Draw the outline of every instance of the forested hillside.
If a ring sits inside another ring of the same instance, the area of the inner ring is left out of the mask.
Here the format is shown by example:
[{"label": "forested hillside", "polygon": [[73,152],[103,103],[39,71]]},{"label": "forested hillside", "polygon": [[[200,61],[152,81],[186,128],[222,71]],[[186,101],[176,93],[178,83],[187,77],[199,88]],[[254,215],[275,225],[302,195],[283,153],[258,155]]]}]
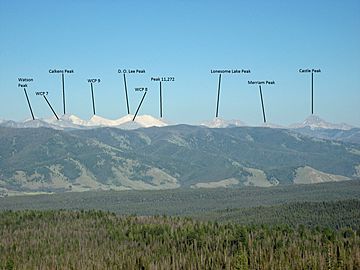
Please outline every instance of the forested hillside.
[{"label": "forested hillside", "polygon": [[241,127],[212,129],[198,126],[177,125],[158,128],[123,130],[112,128],[102,128],[86,130],[60,131],[46,128],[33,128],[21,129],[0,127],[0,188],[4,194],[35,192],[53,192],[103,190],[119,190],[134,189],[138,190],[173,189],[181,187],[204,188],[257,186],[268,187],[279,185],[318,183],[358,179],[360,175],[360,145],[307,137],[289,130],[280,129]]}]

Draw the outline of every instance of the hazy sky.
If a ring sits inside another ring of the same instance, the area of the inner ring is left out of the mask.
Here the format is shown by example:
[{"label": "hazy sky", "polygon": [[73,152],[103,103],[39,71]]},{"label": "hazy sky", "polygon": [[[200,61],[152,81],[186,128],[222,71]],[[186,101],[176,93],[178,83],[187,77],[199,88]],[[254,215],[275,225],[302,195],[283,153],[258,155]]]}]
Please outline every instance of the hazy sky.
[{"label": "hazy sky", "polygon": [[260,124],[262,119],[258,86],[248,84],[248,80],[274,80],[276,85],[262,86],[268,122],[286,125],[301,121],[310,114],[310,73],[301,74],[298,69],[321,68],[321,73],[314,75],[315,113],[330,122],[346,122],[360,127],[360,1],[353,0],[254,1],[213,1],[209,0],[139,1],[92,0],[34,1],[0,0],[0,118],[19,120],[30,117],[23,89],[18,87],[18,77],[34,78],[27,89],[36,117],[51,117],[51,112],[43,98],[35,95],[35,91],[49,91],[48,98],[58,114],[62,113],[61,74],[49,74],[49,69],[74,69],[74,74],[65,75],[67,112],[85,118],[91,117],[92,111],[89,78],[101,78],[100,84],[94,85],[97,115],[114,119],[127,114],[122,74],[118,74],[118,69],[146,69],[146,74],[128,74],[127,79],[131,112],[134,113],[143,93],[134,91],[134,87],[148,87],[149,91],[139,114],[159,115],[159,83],[150,81],[150,77],[175,76],[175,82],[163,83],[164,117],[177,123],[194,123],[214,118],[217,92],[218,75],[209,73],[211,69],[251,69],[251,74],[224,74],[222,78],[219,115],[226,119],[240,119],[249,124]]}]

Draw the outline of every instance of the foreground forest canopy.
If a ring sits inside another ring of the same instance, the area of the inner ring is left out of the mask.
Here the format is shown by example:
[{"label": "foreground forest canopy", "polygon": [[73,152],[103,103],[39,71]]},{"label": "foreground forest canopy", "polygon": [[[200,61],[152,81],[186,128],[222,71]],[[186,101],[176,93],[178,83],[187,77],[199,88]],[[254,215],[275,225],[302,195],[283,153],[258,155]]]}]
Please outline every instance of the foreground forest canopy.
[{"label": "foreground forest canopy", "polygon": [[181,217],[153,217],[119,216],[110,212],[96,211],[76,211],[54,210],[42,211],[29,210],[25,211],[0,211],[0,269],[360,269],[360,239],[357,231],[350,228],[334,230],[327,228],[308,228],[304,226],[293,227],[287,226],[243,226],[232,223],[222,224],[211,222],[203,222]]}]

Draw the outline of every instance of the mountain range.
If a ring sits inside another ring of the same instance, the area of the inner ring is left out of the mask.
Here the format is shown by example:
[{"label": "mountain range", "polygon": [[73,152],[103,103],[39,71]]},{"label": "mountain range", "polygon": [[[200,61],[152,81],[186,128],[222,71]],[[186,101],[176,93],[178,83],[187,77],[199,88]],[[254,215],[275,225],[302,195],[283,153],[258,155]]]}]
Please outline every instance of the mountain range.
[{"label": "mountain range", "polygon": [[[262,127],[245,127],[209,128],[205,126],[175,125],[168,125],[164,122],[157,122],[150,117],[137,117],[138,121],[134,123],[129,115],[126,122],[117,121],[109,122],[101,118],[95,117],[86,122],[81,122],[78,118],[68,117],[72,124],[83,128],[52,128],[51,121],[43,121],[47,126],[28,128],[14,128],[5,121],[0,126],[0,188],[4,193],[81,191],[99,189],[164,189],[184,187],[199,188],[236,187],[250,185],[267,187],[277,185],[302,184],[356,179],[360,178],[360,145],[352,143],[317,138],[301,134],[296,130]],[[158,125],[157,127],[137,128],[129,127],[132,123],[137,126]],[[128,125],[126,130],[118,127]]]},{"label": "mountain range", "polygon": [[114,127],[124,129],[134,129],[144,127],[158,126],[159,127],[169,125],[164,120],[158,119],[149,115],[143,115],[137,116],[134,120],[134,115],[129,114],[125,116],[118,119],[114,120],[107,119],[97,115],[92,116],[89,120],[84,120],[74,115],[70,115],[66,114],[57,119],[55,117],[44,119],[34,119],[36,120],[29,119],[22,121],[18,122],[10,120],[7,121],[5,120],[0,121],[0,126],[10,127],[17,128],[29,128],[46,127],[63,130],[68,129],[85,129],[101,127]]},{"label": "mountain range", "polygon": [[[4,127],[21,128],[31,128],[46,127],[61,130],[90,129],[102,127],[110,127],[128,130],[141,128],[154,127],[161,127],[175,125],[162,118],[158,118],[148,115],[138,115],[133,122],[134,116],[130,114],[114,120],[109,119],[96,115],[92,116],[89,120],[84,120],[74,115],[62,115],[58,121],[55,117],[44,119],[35,119],[37,120],[28,119],[24,121],[17,122],[10,120],[0,119],[0,126]],[[288,127],[266,122],[261,127],[289,129],[307,136],[323,139],[342,141],[353,143],[360,143],[360,129],[344,123],[334,124],[326,121],[315,115],[311,115],[305,119],[302,123],[293,124]],[[220,118],[214,118],[213,120],[201,122],[199,126],[214,128],[250,127],[246,123],[240,120],[228,120]]]},{"label": "mountain range", "polygon": [[[28,119],[24,121],[16,122],[16,121],[0,119],[0,126],[21,128],[38,127],[49,127],[57,129],[78,129],[85,128],[108,127],[114,127],[124,129],[134,129],[144,127],[151,127],[155,126],[160,127],[170,125],[170,123],[162,118],[158,118],[148,115],[141,115],[134,117],[134,115],[129,114],[114,120],[109,119],[96,115],[92,116],[89,120],[84,120],[77,116],[68,114],[61,116],[58,121],[55,117],[41,119]],[[326,121],[315,115],[310,115],[301,123],[296,123],[287,127],[271,123],[264,123],[262,127],[300,129],[298,128],[323,129],[350,130],[356,127],[344,123],[334,124]],[[241,127],[249,125],[239,119],[227,120],[220,118],[215,118],[209,121],[203,121],[200,125],[212,128]]]}]

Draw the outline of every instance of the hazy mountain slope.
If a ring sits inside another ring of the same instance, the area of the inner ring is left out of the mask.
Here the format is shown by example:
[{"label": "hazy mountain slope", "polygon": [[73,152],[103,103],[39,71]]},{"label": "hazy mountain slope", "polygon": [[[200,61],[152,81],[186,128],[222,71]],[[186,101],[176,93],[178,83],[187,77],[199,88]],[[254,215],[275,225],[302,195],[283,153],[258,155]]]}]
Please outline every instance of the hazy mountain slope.
[{"label": "hazy mountain slope", "polygon": [[[224,169],[228,174],[220,178],[238,177],[237,173],[229,172],[231,167],[244,176],[248,174],[240,169],[244,167],[264,170],[269,178],[273,177],[284,183],[290,181],[295,168],[306,165],[328,173],[350,176],[355,173],[354,166],[359,160],[359,156],[349,153],[343,144],[335,145],[326,141],[321,141],[299,136],[286,130],[263,128],[250,128],[210,129],[195,127],[164,127],[158,136],[156,129],[141,130],[151,138],[152,143],[144,147],[148,153],[153,153],[158,162],[167,163],[181,159],[187,171],[190,166],[199,165],[199,169],[195,173],[199,178],[202,167],[206,172],[210,180],[220,179],[216,176]],[[178,143],[179,139],[174,141],[175,136],[187,144]],[[187,182],[192,179],[182,179]],[[179,135],[175,132],[179,128]],[[187,155],[183,156],[185,151]]]},{"label": "hazy mountain slope", "polygon": [[[154,171],[156,168],[133,159],[119,149],[107,145],[94,139],[85,139],[71,133],[44,128],[32,129],[12,129],[0,128],[0,180],[5,188],[19,190],[66,190],[75,188],[95,188],[89,185],[89,180],[99,183],[96,188],[105,188],[104,184],[110,188],[118,187],[127,188],[151,189],[153,180],[158,182],[159,175],[164,183],[168,181],[177,187],[176,182],[172,177],[168,176],[160,170]],[[162,185],[158,183],[154,188]]]},{"label": "hazy mountain slope", "polygon": [[203,122],[201,125],[204,126],[211,128],[219,128],[232,127],[247,126],[245,125],[247,124],[240,120],[234,120],[236,119],[231,120],[227,120],[220,118],[215,118],[212,120]]},{"label": "hazy mountain slope", "polygon": [[360,128],[353,128],[349,130],[331,129],[312,129],[308,127],[304,127],[302,128],[295,129],[293,130],[297,132],[311,137],[323,138],[321,139],[335,140],[347,142],[352,143],[360,144]]},{"label": "hazy mountain slope", "polygon": [[307,118],[301,123],[290,125],[293,131],[312,137],[331,140],[335,140],[347,142],[360,144],[360,129],[344,123],[336,124],[328,122],[315,115],[312,115]]},{"label": "hazy mountain slope", "polygon": [[226,180],[231,179],[232,183],[267,186],[293,183],[298,168],[307,167],[318,173],[318,181],[338,180],[335,176],[345,176],[340,179],[359,177],[360,146],[311,138],[286,130],[280,129],[241,127],[212,129],[197,126],[177,125],[179,126],[158,127],[130,130],[123,130],[115,128],[101,128],[86,130],[63,131],[43,128],[27,129],[0,128],[0,187],[9,189],[28,190],[69,190],[71,185],[71,190],[106,189],[142,189],[175,188],[181,186],[189,187],[201,183],[209,183],[213,186],[218,186]]}]

